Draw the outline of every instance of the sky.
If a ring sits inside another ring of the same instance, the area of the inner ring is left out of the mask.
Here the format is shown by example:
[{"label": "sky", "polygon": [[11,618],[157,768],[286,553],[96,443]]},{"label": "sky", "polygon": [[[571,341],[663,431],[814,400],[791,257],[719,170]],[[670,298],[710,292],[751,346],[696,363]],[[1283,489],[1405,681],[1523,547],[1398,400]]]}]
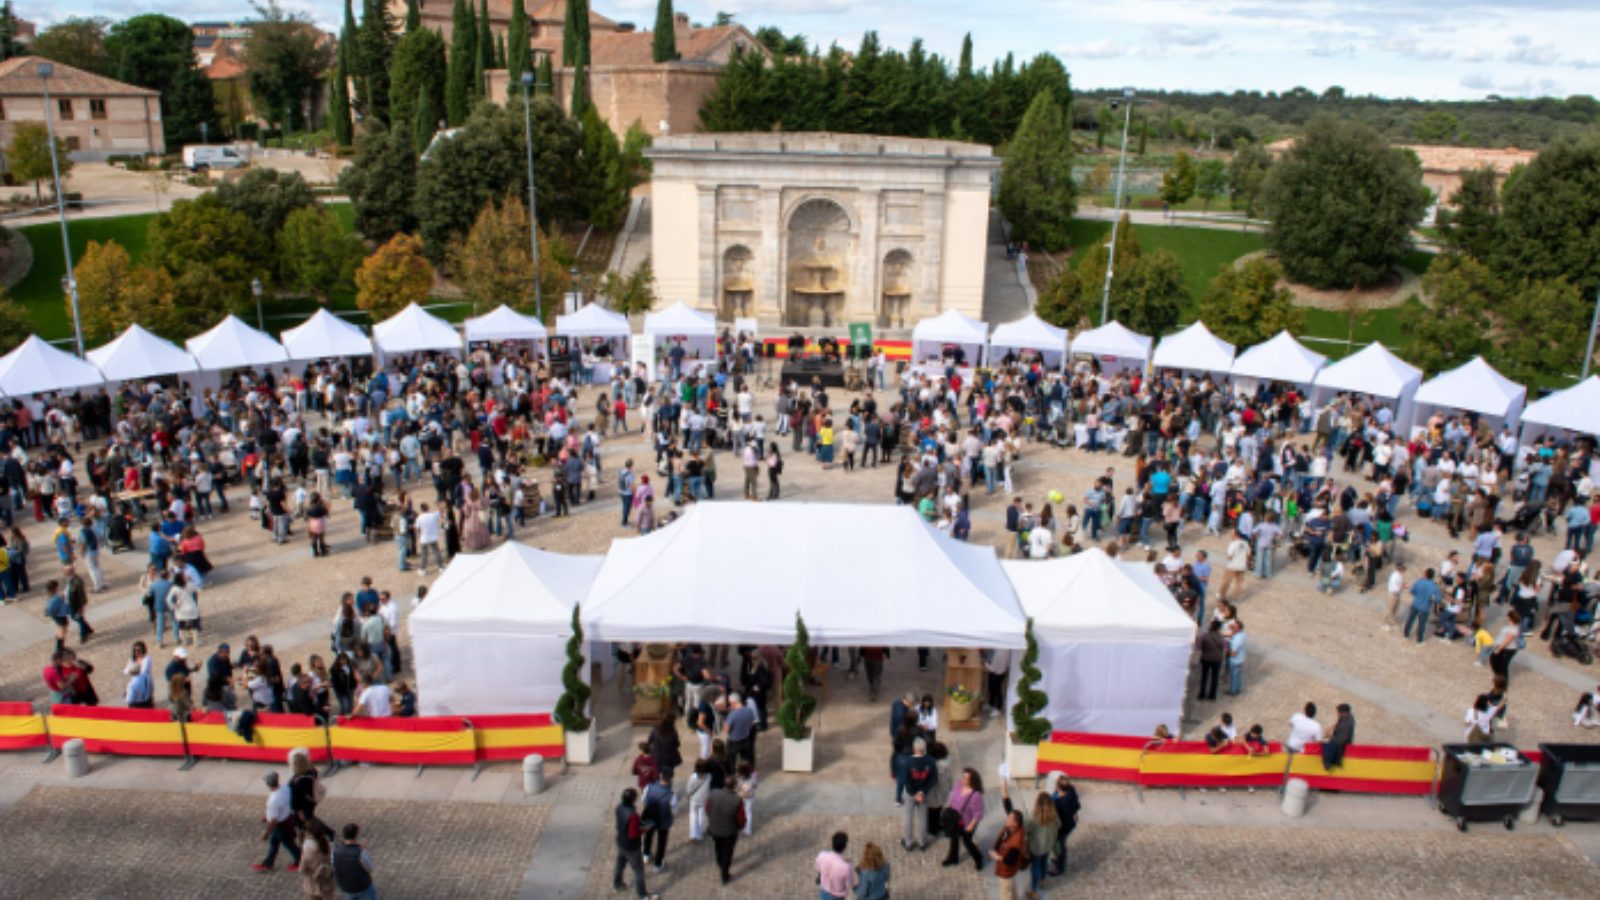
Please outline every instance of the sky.
[{"label": "sky", "polygon": [[[885,43],[903,49],[920,36],[930,50],[954,61],[964,34],[971,32],[979,65],[1012,51],[1021,60],[1046,51],[1062,57],[1078,89],[1121,87],[1200,91],[1323,89],[1338,84],[1348,93],[1426,99],[1480,99],[1490,94],[1518,97],[1600,93],[1600,0],[1097,0],[872,0],[676,0],[676,9],[707,25],[721,9],[752,30],[769,24],[825,47],[834,42],[853,50],[865,30],[876,29]],[[150,10],[144,0],[59,0],[46,11],[22,0],[13,4],[19,15],[46,24],[69,15],[102,15],[117,19]],[[248,18],[250,5],[232,0],[166,0],[160,10],[188,21]],[[654,21],[656,0],[590,0],[595,12],[648,29]],[[343,7],[337,0],[284,0],[283,7],[307,13],[326,29],[337,30]]]}]

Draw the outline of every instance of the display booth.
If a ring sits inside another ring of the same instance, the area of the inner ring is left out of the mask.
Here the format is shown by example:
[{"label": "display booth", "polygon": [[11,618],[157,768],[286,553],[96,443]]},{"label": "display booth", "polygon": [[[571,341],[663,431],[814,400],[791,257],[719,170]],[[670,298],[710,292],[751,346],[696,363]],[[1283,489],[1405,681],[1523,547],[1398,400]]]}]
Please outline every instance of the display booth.
[{"label": "display booth", "polygon": [[627,317],[590,302],[571,315],[558,316],[556,322],[556,334],[576,343],[586,354],[595,355],[598,351],[605,362],[595,361],[594,378],[597,383],[602,383],[611,377],[613,367],[629,357],[629,344],[632,331]]},{"label": "display booth", "polygon": [[1526,397],[1526,388],[1501,375],[1479,356],[1464,365],[1439,375],[1420,386],[1415,395],[1415,424],[1424,425],[1436,413],[1449,417],[1461,413],[1476,413],[1486,421],[1492,430],[1498,431],[1503,424],[1515,429],[1518,425]]},{"label": "display booth", "polygon": [[1235,356],[1235,346],[1214,336],[1201,321],[1197,321],[1183,331],[1163,338],[1156,347],[1151,359],[1152,369],[1166,369],[1199,375],[1227,376],[1231,374]]},{"label": "display booth", "polygon": [[653,358],[647,361],[634,359],[634,363],[646,362],[652,364],[652,372],[659,374],[667,371],[670,348],[681,345],[685,351],[681,372],[686,376],[713,373],[717,363],[717,346],[715,317],[710,313],[695,310],[680,302],[660,312],[646,314],[643,331],[649,341]]},{"label": "display booth", "polygon": [[912,333],[910,365],[906,371],[926,375],[940,376],[945,373],[947,359],[960,359],[957,369],[963,378],[970,381],[974,368],[985,363],[983,353],[989,342],[988,328],[985,324],[956,310],[949,310],[934,318],[921,320],[915,326]]},{"label": "display booth", "polygon": [[373,355],[372,341],[356,326],[342,319],[325,309],[320,309],[301,325],[281,333],[281,342],[292,360],[307,361]]},{"label": "display booth", "polygon": [[[550,713],[563,690],[562,671],[566,663],[565,644],[571,636],[571,612],[589,590],[603,558],[595,556],[569,556],[550,553],[510,541],[488,554],[458,554],[431,588],[427,600],[408,617],[416,668],[419,713],[424,716]],[[595,661],[609,661],[612,654],[591,646],[587,655]]]},{"label": "display booth", "polygon": [[[1150,735],[1159,725],[1180,734],[1190,662],[1197,627],[1147,565],[1113,560],[1097,547],[1069,557],[1042,561],[1007,561],[1002,564],[1026,615],[1032,619],[1043,679],[1038,688],[1049,696],[1044,715],[1055,730],[1126,735]],[[1020,672],[1014,669],[1011,680],[1013,703]]]},{"label": "display booth", "polygon": [[374,355],[379,368],[384,368],[390,358],[405,354],[434,352],[450,354],[458,359],[462,353],[462,336],[453,325],[412,303],[393,316],[373,326]]},{"label": "display booth", "polygon": [[1521,416],[1521,440],[1525,446],[1547,435],[1554,435],[1559,438],[1600,437],[1600,376],[1592,376],[1586,380],[1572,387],[1539,400],[1527,406]]},{"label": "display booth", "polygon": [[1131,369],[1142,372],[1147,369],[1151,353],[1152,338],[1133,332],[1118,322],[1114,321],[1100,327],[1080,334],[1070,342],[1070,352],[1074,358],[1091,357],[1097,361],[1101,372],[1107,375],[1113,375],[1122,370]]},{"label": "display booth", "polygon": [[1253,394],[1256,381],[1281,382],[1291,384],[1308,391],[1319,373],[1326,364],[1326,357],[1308,350],[1285,329],[1269,340],[1250,348],[1238,356],[1232,368],[1235,390],[1243,394]]},{"label": "display booth", "polygon": [[1047,369],[1061,370],[1065,368],[1069,343],[1067,330],[1051,325],[1034,314],[1030,314],[1025,318],[997,326],[990,337],[988,357],[992,364],[1013,350],[1023,357],[1038,356]]},{"label": "display booth", "polygon": [[104,374],[93,364],[56,348],[36,335],[30,335],[21,345],[0,359],[0,392],[9,397],[20,398],[43,393],[66,392],[104,385]]},{"label": "display booth", "polygon": [[1320,408],[1340,392],[1361,395],[1388,403],[1394,414],[1392,425],[1397,436],[1408,437],[1414,418],[1414,398],[1422,379],[1422,371],[1401,360],[1381,344],[1373,343],[1356,353],[1322,369],[1316,376],[1312,395],[1314,404]]},{"label": "display booth", "polygon": [[203,413],[205,400],[204,391],[218,391],[223,383],[223,372],[244,369],[259,371],[278,365],[287,369],[289,358],[283,346],[269,336],[249,326],[231,314],[214,328],[186,342],[186,348],[199,365],[199,372],[192,376],[184,376],[195,388],[192,406],[198,418]]},{"label": "display booth", "polygon": [[192,375],[200,370],[198,364],[188,352],[134,324],[121,335],[109,343],[86,354],[87,360],[99,368],[109,382],[137,381],[143,379],[172,375]]},{"label": "display booth", "polygon": [[466,319],[463,324],[466,341],[469,345],[484,343],[526,342],[538,354],[544,354],[548,335],[546,327],[536,318],[519,313],[504,304],[485,315]]}]

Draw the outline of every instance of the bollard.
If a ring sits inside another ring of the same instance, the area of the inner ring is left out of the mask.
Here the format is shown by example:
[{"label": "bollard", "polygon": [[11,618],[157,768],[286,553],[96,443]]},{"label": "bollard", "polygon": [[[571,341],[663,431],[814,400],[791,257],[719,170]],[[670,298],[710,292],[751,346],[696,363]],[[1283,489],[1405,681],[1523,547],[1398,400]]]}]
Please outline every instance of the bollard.
[{"label": "bollard", "polygon": [[1282,810],[1285,815],[1291,818],[1301,818],[1305,813],[1310,789],[1307,781],[1299,778],[1291,778],[1285,786]]},{"label": "bollard", "polygon": [[1543,788],[1536,788],[1531,801],[1521,809],[1517,820],[1523,824],[1536,824],[1539,818],[1544,794]]},{"label": "bollard", "polygon": [[65,742],[62,749],[67,776],[73,778],[80,778],[89,774],[90,768],[86,749],[83,740],[74,738]]},{"label": "bollard", "polygon": [[542,793],[545,787],[544,758],[536,753],[523,758],[524,794],[531,795]]}]

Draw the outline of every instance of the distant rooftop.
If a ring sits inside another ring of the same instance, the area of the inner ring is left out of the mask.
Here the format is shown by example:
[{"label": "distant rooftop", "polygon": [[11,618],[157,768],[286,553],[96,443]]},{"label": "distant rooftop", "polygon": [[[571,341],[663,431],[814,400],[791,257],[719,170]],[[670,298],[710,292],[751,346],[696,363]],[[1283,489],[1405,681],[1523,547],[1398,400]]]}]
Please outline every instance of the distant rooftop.
[{"label": "distant rooftop", "polygon": [[845,156],[901,156],[993,158],[993,150],[990,146],[957,141],[823,132],[759,132],[755,133],[709,133],[658,137],[648,152],[652,155],[667,155],[676,152],[693,153],[716,152],[783,154],[789,153],[830,154]]}]

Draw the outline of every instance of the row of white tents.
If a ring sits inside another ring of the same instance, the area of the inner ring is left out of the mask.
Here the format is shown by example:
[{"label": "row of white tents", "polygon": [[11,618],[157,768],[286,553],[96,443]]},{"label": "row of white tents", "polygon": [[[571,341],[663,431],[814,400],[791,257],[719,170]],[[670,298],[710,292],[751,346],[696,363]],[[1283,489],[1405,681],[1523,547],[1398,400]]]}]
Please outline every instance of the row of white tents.
[{"label": "row of white tents", "polygon": [[[951,540],[904,507],[805,503],[769,505],[701,504],[676,523],[642,538],[615,540],[605,556],[562,556],[511,542],[487,554],[457,556],[409,620],[417,666],[420,710],[426,715],[548,712],[557,700],[573,608],[577,603],[592,657],[605,653],[604,643],[788,644],[794,639],[796,612],[803,616],[813,645],[1022,649],[1027,620],[1033,618],[1050,705],[1045,712],[1057,729],[1127,734],[1151,733],[1158,724],[1177,731],[1196,626],[1147,566],[1115,561],[1098,548],[1060,560],[1001,563],[992,549]],[[794,574],[794,558],[828,558],[826,570]]]}]

